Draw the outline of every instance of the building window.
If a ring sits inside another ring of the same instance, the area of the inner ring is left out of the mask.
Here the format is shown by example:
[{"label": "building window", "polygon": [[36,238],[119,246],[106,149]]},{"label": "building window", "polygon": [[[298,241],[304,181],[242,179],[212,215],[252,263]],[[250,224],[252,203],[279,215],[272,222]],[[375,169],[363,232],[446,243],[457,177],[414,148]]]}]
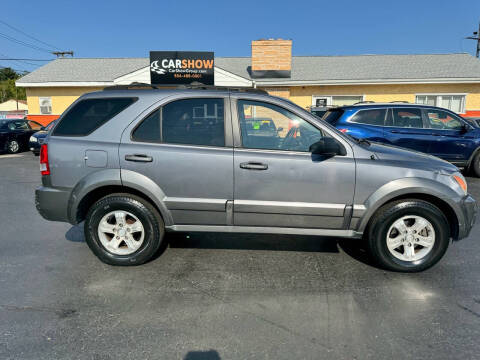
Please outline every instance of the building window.
[{"label": "building window", "polygon": [[40,114],[45,115],[52,114],[52,106],[51,97],[41,97],[39,98]]},{"label": "building window", "polygon": [[465,95],[445,94],[438,95],[434,94],[423,94],[421,95],[416,95],[416,103],[439,107],[446,108],[457,113],[465,113]]},{"label": "building window", "polygon": [[350,105],[354,104],[358,102],[364,101],[364,95],[327,95],[323,96],[322,94],[318,96],[312,96],[312,106],[316,107],[331,106],[337,106]]}]

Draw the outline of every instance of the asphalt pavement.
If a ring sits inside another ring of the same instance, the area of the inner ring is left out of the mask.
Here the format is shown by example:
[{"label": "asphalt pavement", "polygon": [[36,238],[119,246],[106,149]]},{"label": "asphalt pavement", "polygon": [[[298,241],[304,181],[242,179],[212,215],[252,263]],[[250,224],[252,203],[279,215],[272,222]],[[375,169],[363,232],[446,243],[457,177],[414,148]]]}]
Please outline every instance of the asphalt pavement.
[{"label": "asphalt pavement", "polygon": [[[478,223],[468,238],[451,245],[445,257],[433,269],[417,274],[402,274],[385,271],[373,266],[360,248],[348,240],[300,236],[215,234],[179,234],[169,237],[170,245],[160,257],[144,265],[136,267],[114,267],[103,264],[90,252],[84,240],[82,227],[41,219],[34,206],[34,190],[40,183],[38,159],[28,152],[17,155],[0,155],[0,359],[278,359],[478,359],[480,355],[480,230]],[[468,178],[470,192],[480,200],[480,179]]]}]

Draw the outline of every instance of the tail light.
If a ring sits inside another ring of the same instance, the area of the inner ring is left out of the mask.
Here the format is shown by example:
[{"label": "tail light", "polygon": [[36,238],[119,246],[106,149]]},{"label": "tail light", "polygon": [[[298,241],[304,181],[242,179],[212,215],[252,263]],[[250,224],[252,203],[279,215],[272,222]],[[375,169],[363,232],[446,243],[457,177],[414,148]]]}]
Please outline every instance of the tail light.
[{"label": "tail light", "polygon": [[47,144],[42,144],[40,150],[40,169],[41,175],[50,175],[50,170],[48,160],[48,148]]},{"label": "tail light", "polygon": [[339,131],[343,133],[347,133],[349,130],[344,128],[343,129],[339,129]]}]

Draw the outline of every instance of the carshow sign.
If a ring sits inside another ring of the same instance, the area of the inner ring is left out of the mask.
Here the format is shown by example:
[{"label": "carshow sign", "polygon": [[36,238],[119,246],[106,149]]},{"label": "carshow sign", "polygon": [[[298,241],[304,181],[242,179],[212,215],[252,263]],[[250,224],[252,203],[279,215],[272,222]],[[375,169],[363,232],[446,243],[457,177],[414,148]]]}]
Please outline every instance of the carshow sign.
[{"label": "carshow sign", "polygon": [[174,51],[150,51],[150,66],[151,84],[156,85],[164,85],[189,84],[193,82],[198,82],[207,85],[214,85],[214,52],[196,52]]}]

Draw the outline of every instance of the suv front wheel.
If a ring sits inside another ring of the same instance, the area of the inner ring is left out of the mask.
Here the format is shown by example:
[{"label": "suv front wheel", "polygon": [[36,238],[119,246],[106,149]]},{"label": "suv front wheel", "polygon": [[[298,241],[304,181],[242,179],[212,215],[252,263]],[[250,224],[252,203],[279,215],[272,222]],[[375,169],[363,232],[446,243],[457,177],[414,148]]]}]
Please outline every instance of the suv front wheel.
[{"label": "suv front wheel", "polygon": [[126,266],[143,264],[152,258],[159,249],[164,237],[164,223],[159,213],[150,203],[139,197],[129,194],[118,193],[109,195],[97,201],[89,210],[84,224],[86,241],[90,248],[101,261],[108,264]]},{"label": "suv front wheel", "polygon": [[448,248],[450,236],[449,225],[445,215],[434,205],[426,201],[413,199],[406,199],[389,203],[380,208],[372,220],[368,233],[368,243],[370,251],[375,260],[384,268],[395,271],[408,272],[415,272],[422,271],[436,264],[443,256]]}]

